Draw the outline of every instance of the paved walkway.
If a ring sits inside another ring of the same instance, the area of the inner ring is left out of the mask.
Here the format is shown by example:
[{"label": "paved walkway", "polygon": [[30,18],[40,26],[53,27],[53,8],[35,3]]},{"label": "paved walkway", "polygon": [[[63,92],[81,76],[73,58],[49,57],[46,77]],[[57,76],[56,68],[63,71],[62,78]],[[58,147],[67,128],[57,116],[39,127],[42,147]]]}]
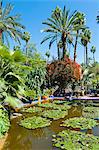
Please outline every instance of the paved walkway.
[{"label": "paved walkway", "polygon": [[73,98],[73,100],[99,100],[99,97],[95,97],[87,96],[79,96],[81,97]]}]

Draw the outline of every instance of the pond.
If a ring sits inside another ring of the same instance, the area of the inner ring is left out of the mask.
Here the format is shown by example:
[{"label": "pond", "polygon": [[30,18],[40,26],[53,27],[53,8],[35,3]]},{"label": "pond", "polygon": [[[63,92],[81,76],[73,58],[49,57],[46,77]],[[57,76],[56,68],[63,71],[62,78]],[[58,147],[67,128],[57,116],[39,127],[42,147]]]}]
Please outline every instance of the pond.
[{"label": "pond", "polygon": [[[21,117],[16,118],[11,120],[11,127],[9,131],[8,136],[6,140],[5,144],[2,150],[35,150],[58,150],[58,148],[52,146],[52,135],[57,133],[67,128],[68,127],[62,127],[61,128],[60,123],[66,119],[75,117],[79,117],[82,116],[82,107],[80,106],[72,106],[68,111],[68,115],[63,119],[56,120],[52,121],[52,123],[49,127],[41,128],[33,130],[25,129],[25,128],[18,125],[19,120],[20,122]],[[95,126],[93,129],[87,130],[81,130],[81,132],[83,132],[95,135],[95,136],[99,136],[99,126]],[[26,112],[25,114],[24,112],[22,117],[23,119],[26,115]],[[73,130],[80,131],[80,129],[71,129]],[[28,116],[33,116],[33,114],[28,114]]]}]

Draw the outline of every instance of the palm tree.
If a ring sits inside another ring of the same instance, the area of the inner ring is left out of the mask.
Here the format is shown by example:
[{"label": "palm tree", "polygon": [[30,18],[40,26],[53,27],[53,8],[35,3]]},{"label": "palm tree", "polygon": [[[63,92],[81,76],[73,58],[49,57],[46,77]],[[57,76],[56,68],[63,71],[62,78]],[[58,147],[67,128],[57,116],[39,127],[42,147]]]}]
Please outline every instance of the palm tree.
[{"label": "palm tree", "polygon": [[99,14],[96,18],[97,23],[99,23]]},{"label": "palm tree", "polygon": [[93,53],[93,60],[95,64],[95,58],[94,54],[96,51],[96,47],[94,46],[92,46],[90,51]]},{"label": "palm tree", "polygon": [[13,7],[9,2],[5,7],[3,7],[3,3],[2,0],[0,2],[0,42],[2,43],[6,42],[9,47],[9,42],[8,37],[12,38],[13,39],[20,44],[20,38],[22,38],[22,32],[21,30],[25,28],[24,26],[19,23],[20,16],[16,14],[15,16],[10,15],[11,11],[12,13]]},{"label": "palm tree", "polygon": [[[83,28],[85,28],[84,24],[85,26],[85,15],[83,13],[79,12],[77,12],[76,17],[78,18],[76,22],[75,23],[75,29],[77,26],[76,37],[74,47],[74,63],[76,60],[76,52],[78,40],[80,30]],[[77,27],[80,26],[80,28]]]},{"label": "palm tree", "polygon": [[[84,52],[84,64],[88,65],[88,43],[90,42],[91,36],[91,31],[88,29],[84,29],[83,31],[82,29],[81,38],[81,42],[85,49]],[[86,61],[86,62],[85,63],[85,61]]]},{"label": "palm tree", "polygon": [[[43,31],[43,32],[50,33],[49,35],[45,37],[41,43],[41,44],[46,41],[49,40],[50,40],[50,47],[52,43],[58,39],[62,41],[63,51],[63,56],[62,56],[64,60],[65,53],[66,55],[67,47],[67,40],[71,38],[71,36],[74,36],[75,27],[74,25],[78,18],[76,17],[76,13],[78,12],[74,11],[72,15],[70,15],[68,9],[67,11],[65,5],[63,10],[62,10],[58,7],[56,7],[56,8],[53,12],[50,18],[46,19],[48,20],[42,23],[46,25],[47,25],[48,28],[45,28]],[[80,28],[79,26],[78,29]]]},{"label": "palm tree", "polygon": [[30,39],[30,33],[28,32],[24,32],[23,35],[23,39],[26,43],[26,55],[28,55],[28,46],[27,48],[28,44],[28,43]]}]

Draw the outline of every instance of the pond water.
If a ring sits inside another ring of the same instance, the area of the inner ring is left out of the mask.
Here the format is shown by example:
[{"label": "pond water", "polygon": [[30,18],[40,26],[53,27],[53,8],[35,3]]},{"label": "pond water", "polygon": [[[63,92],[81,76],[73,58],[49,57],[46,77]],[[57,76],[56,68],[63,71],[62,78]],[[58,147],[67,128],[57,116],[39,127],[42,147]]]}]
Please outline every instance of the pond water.
[{"label": "pond water", "polygon": [[[67,128],[65,127],[60,127],[60,123],[67,118],[70,118],[78,116],[78,117],[82,116],[82,108],[79,106],[72,106],[70,110],[68,110],[68,117],[67,115],[64,119],[60,119],[56,121],[53,121],[51,125],[51,126],[43,128],[33,130],[29,130],[22,127],[18,125],[19,120],[20,122],[21,117],[14,119],[11,122],[11,127],[9,131],[8,136],[6,140],[5,144],[2,150],[58,150],[58,148],[53,147],[52,144],[52,135],[58,133],[58,132],[63,130]],[[97,126],[92,129],[93,130],[84,130],[81,132],[84,132],[99,136],[99,126]],[[24,114],[23,117],[24,118],[26,114]],[[74,129],[78,131],[80,129]],[[30,116],[34,114],[27,115]]]}]

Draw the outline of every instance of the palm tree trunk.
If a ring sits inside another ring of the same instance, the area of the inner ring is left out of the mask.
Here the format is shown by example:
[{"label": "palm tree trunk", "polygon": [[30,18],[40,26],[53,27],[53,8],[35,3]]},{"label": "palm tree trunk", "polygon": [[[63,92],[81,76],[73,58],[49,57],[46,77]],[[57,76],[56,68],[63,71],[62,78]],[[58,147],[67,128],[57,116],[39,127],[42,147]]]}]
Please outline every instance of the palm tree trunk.
[{"label": "palm tree trunk", "polygon": [[86,65],[88,65],[88,49],[86,44]]},{"label": "palm tree trunk", "polygon": [[60,56],[59,47],[57,44],[57,48],[58,56],[58,60],[60,60]]},{"label": "palm tree trunk", "polygon": [[85,50],[86,51],[85,45],[84,47],[84,66],[86,62],[85,56],[86,57],[86,56],[85,53],[86,54]]},{"label": "palm tree trunk", "polygon": [[76,56],[77,44],[78,38],[79,30],[77,30],[76,41],[75,39],[74,51],[74,63],[76,60]]},{"label": "palm tree trunk", "polygon": [[93,61],[95,64],[95,57],[93,52]]},{"label": "palm tree trunk", "polygon": [[3,31],[4,30],[0,29],[0,43],[2,43],[2,35]]},{"label": "palm tree trunk", "polygon": [[63,32],[62,37],[63,49],[63,59],[64,59],[66,52],[66,40],[67,36],[65,32]]},{"label": "palm tree trunk", "polygon": [[28,56],[28,51],[27,44],[28,46],[28,41],[26,41],[26,56]]}]

